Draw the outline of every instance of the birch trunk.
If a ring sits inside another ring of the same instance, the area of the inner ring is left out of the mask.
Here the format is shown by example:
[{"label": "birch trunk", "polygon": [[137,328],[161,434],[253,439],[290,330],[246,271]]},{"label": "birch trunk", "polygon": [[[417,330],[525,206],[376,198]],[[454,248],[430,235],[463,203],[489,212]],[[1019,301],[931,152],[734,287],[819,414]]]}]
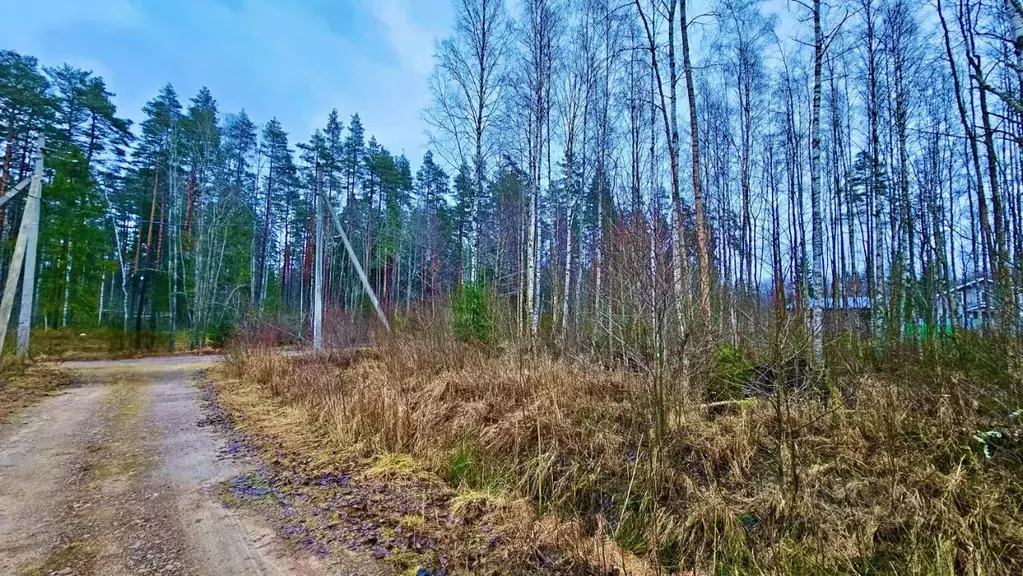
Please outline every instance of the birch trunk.
[{"label": "birch trunk", "polygon": [[[62,312],[61,327],[66,328],[68,324],[70,292],[70,286],[72,266],[73,251],[73,242],[67,241],[67,254],[65,262],[64,279],[64,290]],[[99,306],[102,307],[102,298]]]},{"label": "birch trunk", "polygon": [[687,12],[687,0],[682,0],[680,17],[683,64],[689,108],[690,120],[693,186],[696,224],[697,248],[699,262],[701,311],[705,330],[711,327],[711,303],[710,299],[711,283],[710,241],[701,184],[699,129],[695,92],[689,42]]},{"label": "birch trunk", "polygon": [[821,192],[820,171],[821,149],[820,116],[821,100],[822,66],[824,51],[824,41],[821,24],[821,0],[813,0],[812,16],[814,29],[814,43],[813,88],[811,114],[811,188],[812,247],[813,257],[811,280],[812,299],[811,304],[812,309],[810,331],[813,343],[813,358],[818,364],[823,363],[823,263],[824,258],[823,247],[823,226],[821,206]]}]

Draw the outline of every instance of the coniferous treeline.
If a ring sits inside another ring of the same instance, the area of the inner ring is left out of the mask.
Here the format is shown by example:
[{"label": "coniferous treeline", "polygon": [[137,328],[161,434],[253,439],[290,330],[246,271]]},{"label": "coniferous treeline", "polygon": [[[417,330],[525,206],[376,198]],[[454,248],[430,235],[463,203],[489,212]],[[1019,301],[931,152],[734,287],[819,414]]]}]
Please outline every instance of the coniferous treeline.
[{"label": "coniferous treeline", "polygon": [[[356,113],[345,126],[336,110],[308,142],[292,146],[283,127],[275,118],[258,127],[244,112],[222,115],[212,94],[204,88],[184,105],[170,84],[145,106],[140,127],[119,116],[101,77],[70,67],[42,68],[35,58],[8,51],[0,53],[0,80],[4,159],[0,193],[31,172],[31,146],[38,132],[47,135],[46,178],[40,259],[38,324],[44,327],[119,327],[126,332],[189,331],[192,346],[228,331],[249,313],[302,331],[309,312],[314,232],[312,197],[317,183],[340,212],[378,294],[389,307],[449,292],[458,268],[450,241],[461,219],[457,206],[450,206],[450,179],[427,152],[415,176],[406,157],[394,155],[366,134]],[[340,247],[330,247],[326,284],[330,307],[359,308],[363,291]],[[16,201],[4,208],[0,236],[6,266],[17,234],[21,207]],[[427,271],[408,264],[413,256],[428,262]]]}]

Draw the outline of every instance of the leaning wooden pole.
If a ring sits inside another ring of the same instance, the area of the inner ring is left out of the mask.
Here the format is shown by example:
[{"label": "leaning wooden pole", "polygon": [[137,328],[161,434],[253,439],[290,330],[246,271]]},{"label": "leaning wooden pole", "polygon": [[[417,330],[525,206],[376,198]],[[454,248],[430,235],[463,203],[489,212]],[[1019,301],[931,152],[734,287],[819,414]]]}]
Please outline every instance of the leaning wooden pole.
[{"label": "leaning wooden pole", "polygon": [[0,349],[6,340],[7,332],[18,284],[21,276],[27,240],[27,220],[23,218],[8,271],[3,297],[0,301]]},{"label": "leaning wooden pole", "polygon": [[[0,349],[6,340],[7,331],[14,302],[14,298],[24,265],[30,237],[34,227],[37,234],[39,202],[43,164],[42,150],[44,143],[44,139],[41,135],[37,140],[36,147],[35,170],[32,177],[28,201],[27,200],[8,273],[2,299],[0,303]],[[32,262],[33,266],[32,281],[34,282],[35,247],[33,245],[32,254]],[[30,284],[26,284],[30,288],[26,291],[29,295],[29,309],[31,309],[31,300],[33,292]],[[19,337],[19,354],[21,354],[21,338]],[[36,214],[34,218],[30,217],[33,210]],[[25,351],[27,352],[27,336],[25,342]],[[20,320],[19,322],[19,335],[20,337]]]},{"label": "leaning wooden pole", "polygon": [[16,196],[24,188],[29,185],[32,179],[31,177],[25,179],[13,187],[0,197],[0,207],[1,207]]},{"label": "leaning wooden pole", "polygon": [[348,237],[342,226],[340,220],[326,195],[320,194],[321,200],[328,210],[335,226],[341,238],[347,253],[363,285],[366,292],[369,297],[379,319],[386,329],[390,332],[390,327],[386,317],[381,308],[375,293],[371,286],[361,265],[359,260],[352,247]]}]

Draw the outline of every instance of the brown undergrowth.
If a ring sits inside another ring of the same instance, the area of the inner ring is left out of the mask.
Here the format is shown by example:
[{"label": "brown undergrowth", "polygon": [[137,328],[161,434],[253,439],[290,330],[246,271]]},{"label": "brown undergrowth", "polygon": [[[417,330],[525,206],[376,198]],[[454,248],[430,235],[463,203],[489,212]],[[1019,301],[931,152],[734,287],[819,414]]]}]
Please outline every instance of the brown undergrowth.
[{"label": "brown undergrowth", "polygon": [[261,427],[260,432],[319,462],[370,462],[364,474],[427,475],[450,486],[444,497],[452,511],[477,509],[506,536],[509,546],[529,542],[535,568],[549,549],[587,569],[636,574],[656,570],[704,574],[1019,574],[1023,568],[1022,418],[1016,395],[952,372],[903,370],[898,374],[850,374],[831,386],[831,395],[780,390],[772,396],[709,407],[689,395],[670,399],[668,413],[658,416],[645,375],[537,355],[528,358],[516,351],[490,352],[446,338],[399,335],[368,349],[311,357],[284,357],[271,352],[238,351],[223,370],[229,396],[253,398],[232,408]]},{"label": "brown undergrowth", "polygon": [[0,360],[0,427],[20,411],[34,404],[45,397],[74,384],[76,378],[69,372],[50,364],[30,364],[8,357]]},{"label": "brown undergrowth", "polygon": [[[350,551],[375,554],[401,573],[417,574],[419,568],[429,568],[428,574],[605,574],[609,571],[574,561],[565,552],[565,541],[576,547],[592,543],[558,523],[536,523],[534,534],[540,538],[526,538],[522,528],[532,528],[535,515],[528,501],[511,493],[486,490],[456,490],[417,456],[385,449],[382,444],[344,441],[336,434],[329,411],[315,402],[306,402],[287,392],[295,383],[284,383],[283,373],[306,374],[326,370],[336,374],[355,362],[368,361],[373,354],[355,352],[314,359],[282,356],[270,353],[235,354],[209,377],[216,391],[216,403],[232,421],[232,427],[255,445],[268,465],[258,478],[243,479],[287,493],[288,506],[301,509],[304,518],[300,533],[316,552],[331,548],[345,555]],[[285,532],[299,530],[293,523]]]}]

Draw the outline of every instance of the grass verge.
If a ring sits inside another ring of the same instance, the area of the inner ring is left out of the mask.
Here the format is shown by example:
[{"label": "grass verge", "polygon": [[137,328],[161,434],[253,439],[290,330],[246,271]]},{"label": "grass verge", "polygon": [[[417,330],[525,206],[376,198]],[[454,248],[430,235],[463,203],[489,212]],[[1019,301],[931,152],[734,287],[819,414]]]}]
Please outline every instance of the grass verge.
[{"label": "grass verge", "polygon": [[[559,522],[540,523],[529,500],[503,490],[451,485],[432,464],[401,451],[376,451],[370,443],[348,443],[335,434],[331,415],[319,408],[285,399],[282,389],[273,390],[272,381],[239,374],[240,367],[255,359],[250,357],[241,364],[237,360],[213,372],[209,379],[216,393],[216,404],[228,417],[234,430],[256,449],[268,465],[254,477],[234,479],[221,496],[231,506],[249,501],[261,505],[279,501],[290,519],[282,528],[285,533],[301,535],[302,544],[315,551],[366,552],[390,565],[398,574],[416,573],[419,568],[436,570],[436,574],[514,573],[579,574],[598,573],[571,559],[563,544],[569,535]],[[336,370],[363,356],[360,352],[333,357],[329,369]],[[261,359],[288,370],[293,359],[260,355]],[[579,534],[574,535],[573,546],[587,540]]]},{"label": "grass verge", "polygon": [[4,356],[0,361],[0,426],[4,425],[19,412],[46,397],[74,384],[75,378],[71,373],[55,366],[46,364],[30,364]]},{"label": "grass verge", "polygon": [[229,397],[243,390],[253,397],[249,406],[234,406],[238,414],[277,414],[262,432],[321,462],[361,462],[366,476],[383,478],[427,472],[447,484],[446,505],[452,515],[483,518],[506,536],[509,545],[532,551],[515,556],[540,572],[548,561],[584,573],[614,570],[636,575],[656,571],[708,574],[1019,574],[1023,569],[1023,418],[1016,392],[954,371],[905,370],[843,376],[824,390],[777,390],[770,396],[710,407],[684,388],[655,387],[646,375],[537,355],[525,362],[515,351],[490,353],[449,339],[397,337],[372,350],[315,357],[284,357],[270,353],[238,353],[222,368]]}]

